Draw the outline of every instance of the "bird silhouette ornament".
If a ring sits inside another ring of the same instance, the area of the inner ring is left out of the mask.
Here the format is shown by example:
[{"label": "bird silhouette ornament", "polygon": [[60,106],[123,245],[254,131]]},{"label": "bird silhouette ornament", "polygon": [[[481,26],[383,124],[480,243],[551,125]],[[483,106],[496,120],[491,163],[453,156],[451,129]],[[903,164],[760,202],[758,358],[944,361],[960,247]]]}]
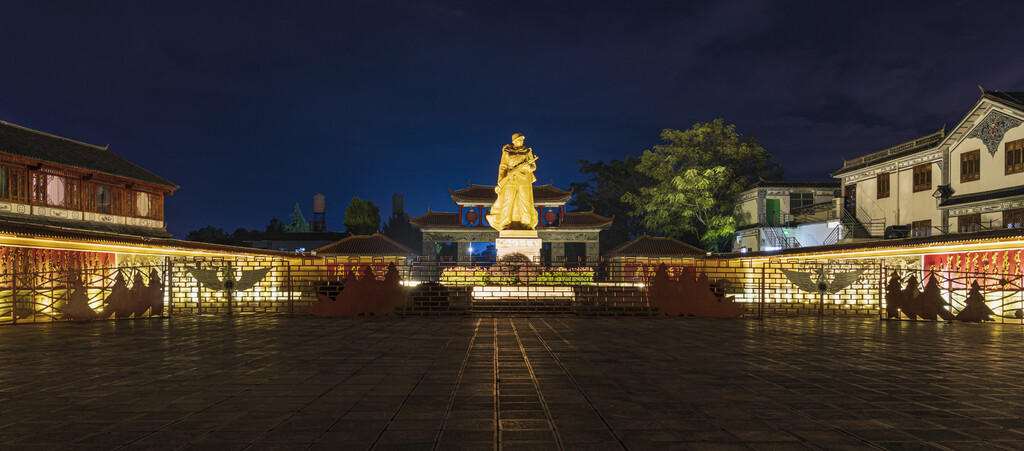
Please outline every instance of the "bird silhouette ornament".
[{"label": "bird silhouette ornament", "polygon": [[205,288],[215,291],[227,293],[227,300],[228,314],[232,314],[232,309],[231,302],[233,293],[247,290],[253,287],[261,281],[272,268],[263,268],[252,270],[242,270],[238,279],[234,278],[235,273],[230,262],[229,262],[224,270],[224,279],[222,280],[218,274],[220,270],[214,269],[201,269],[197,267],[190,267],[186,268],[193,277]]},{"label": "bird silhouette ornament", "polygon": [[802,290],[811,293],[817,293],[819,296],[819,316],[823,316],[824,306],[824,298],[825,294],[835,294],[853,284],[866,270],[860,270],[841,272],[836,273],[830,282],[826,276],[824,266],[813,272],[803,272],[784,269],[780,269],[792,283]]}]

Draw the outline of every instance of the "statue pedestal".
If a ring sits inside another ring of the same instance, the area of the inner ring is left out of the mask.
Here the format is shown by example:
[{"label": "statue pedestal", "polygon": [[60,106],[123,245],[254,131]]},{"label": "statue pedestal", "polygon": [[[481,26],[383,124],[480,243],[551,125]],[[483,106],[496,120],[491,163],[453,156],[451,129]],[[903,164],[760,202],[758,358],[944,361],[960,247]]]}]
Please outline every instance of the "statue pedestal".
[{"label": "statue pedestal", "polygon": [[520,253],[528,257],[532,261],[539,261],[542,241],[537,235],[535,230],[504,230],[499,232],[499,237],[496,239],[495,244],[497,253],[496,257],[499,261],[506,255],[514,253]]}]

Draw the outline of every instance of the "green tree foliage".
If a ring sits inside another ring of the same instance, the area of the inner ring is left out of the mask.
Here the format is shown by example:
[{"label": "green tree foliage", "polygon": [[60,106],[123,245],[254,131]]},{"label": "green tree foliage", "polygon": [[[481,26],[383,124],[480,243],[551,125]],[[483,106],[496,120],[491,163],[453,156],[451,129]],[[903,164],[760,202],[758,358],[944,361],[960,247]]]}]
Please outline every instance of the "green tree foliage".
[{"label": "green tree foliage", "polygon": [[270,235],[284,233],[286,226],[283,222],[276,218],[272,218],[266,227],[264,233]]},{"label": "green tree foliage", "polygon": [[570,203],[578,211],[588,211],[592,209],[597,214],[614,218],[611,228],[600,232],[601,253],[609,250],[635,237],[644,231],[639,217],[629,214],[631,206],[622,200],[626,193],[635,192],[651,183],[649,177],[635,170],[641,159],[631,156],[623,160],[613,160],[608,163],[598,161],[593,163],[585,160],[578,161],[581,173],[588,175],[587,181],[570,185],[575,195]]},{"label": "green tree foliage", "polygon": [[291,220],[289,225],[285,226],[285,231],[289,233],[309,233],[309,225],[301,212],[300,205],[296,202],[293,212],[290,216]]},{"label": "green tree foliage", "polygon": [[226,234],[223,229],[210,225],[205,227],[188,233],[185,239],[189,241],[201,242],[215,244],[242,246],[246,245],[236,230],[236,234]]},{"label": "green tree foliage", "polygon": [[372,201],[363,200],[356,196],[352,200],[346,209],[344,223],[347,231],[355,235],[369,235],[377,232],[380,227],[380,221],[379,208],[374,205]]},{"label": "green tree foliage", "polygon": [[417,252],[420,252],[422,247],[422,233],[411,225],[409,215],[405,212],[392,214],[387,223],[383,227],[383,234],[396,241]]},{"label": "green tree foliage", "polygon": [[700,245],[711,251],[726,250],[736,227],[735,204],[738,196],[746,187],[760,179],[777,180],[782,178],[783,170],[752,136],[744,136],[736,133],[735,126],[718,119],[711,122],[695,124],[691,129],[684,131],[665,129],[660,136],[665,143],[643,153],[635,171],[650,178],[651,185],[623,195],[622,200],[633,207],[632,214],[640,216],[642,226],[665,235]]}]

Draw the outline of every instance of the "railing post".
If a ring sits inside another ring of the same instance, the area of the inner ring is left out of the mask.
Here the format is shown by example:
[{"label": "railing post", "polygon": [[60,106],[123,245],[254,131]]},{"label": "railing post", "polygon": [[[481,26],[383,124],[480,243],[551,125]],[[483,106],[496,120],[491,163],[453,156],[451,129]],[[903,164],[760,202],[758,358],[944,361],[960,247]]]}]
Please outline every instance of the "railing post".
[{"label": "railing post", "polygon": [[170,257],[165,257],[165,261],[166,269],[165,267],[166,281],[166,289],[168,296],[168,318],[173,316],[174,301],[173,272],[173,263]]},{"label": "railing post", "polygon": [[286,271],[288,282],[287,280],[288,296],[288,314],[290,317],[294,315],[293,285],[291,268],[290,261],[286,261]]},{"label": "railing post", "polygon": [[17,324],[17,279],[18,273],[17,268],[18,260],[14,258],[14,264],[12,264],[12,281],[11,308],[12,324]]},{"label": "railing post", "polygon": [[766,308],[765,303],[766,280],[765,269],[767,262],[761,264],[760,293],[758,307],[758,319],[763,321],[764,317]]}]

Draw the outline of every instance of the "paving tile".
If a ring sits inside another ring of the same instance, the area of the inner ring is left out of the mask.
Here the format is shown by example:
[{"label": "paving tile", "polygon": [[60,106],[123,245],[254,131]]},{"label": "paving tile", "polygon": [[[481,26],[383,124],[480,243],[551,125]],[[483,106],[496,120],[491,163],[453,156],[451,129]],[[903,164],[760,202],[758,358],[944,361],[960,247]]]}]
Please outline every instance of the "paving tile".
[{"label": "paving tile", "polygon": [[275,316],[238,316],[41,324],[0,328],[0,343],[16,343],[19,353],[0,353],[0,399],[5,421],[0,427],[0,445],[5,448],[242,449],[495,449],[499,430],[502,449],[672,449],[1024,449],[1024,382],[1019,379],[1019,326],[996,324],[954,326],[880,321],[873,318],[770,318],[763,321],[651,320],[632,318],[521,317],[358,319],[316,320]]}]

